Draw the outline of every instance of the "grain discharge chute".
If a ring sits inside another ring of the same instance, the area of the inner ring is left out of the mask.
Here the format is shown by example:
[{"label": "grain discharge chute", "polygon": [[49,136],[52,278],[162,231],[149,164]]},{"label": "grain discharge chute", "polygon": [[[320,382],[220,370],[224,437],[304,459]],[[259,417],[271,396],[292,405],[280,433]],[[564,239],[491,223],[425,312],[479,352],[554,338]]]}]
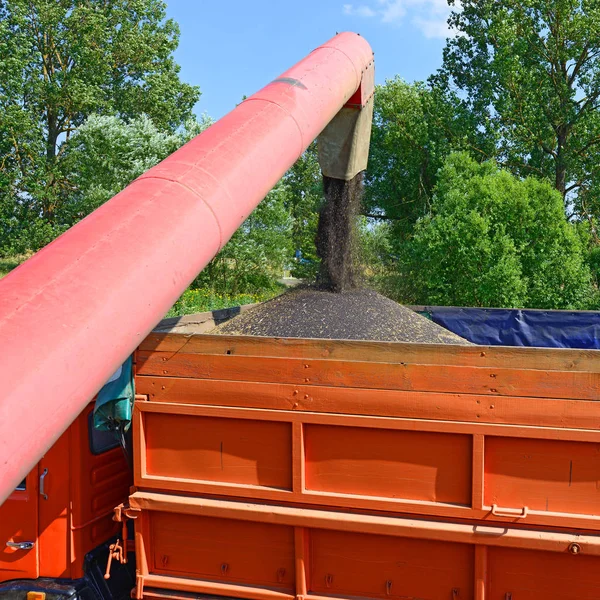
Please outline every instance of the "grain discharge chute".
[{"label": "grain discharge chute", "polygon": [[[360,167],[366,156],[364,147],[357,152],[351,121],[366,108],[372,114],[373,52],[362,36],[344,32],[318,48],[182,148],[130,184],[127,188],[0,281],[0,343],[5,350],[0,367],[3,389],[0,404],[0,503],[4,501],[141,341],[307,147],[332,120],[341,122],[325,134],[327,163],[335,164],[336,145],[345,144],[344,153]],[[361,128],[367,131],[367,124],[359,119]]]}]

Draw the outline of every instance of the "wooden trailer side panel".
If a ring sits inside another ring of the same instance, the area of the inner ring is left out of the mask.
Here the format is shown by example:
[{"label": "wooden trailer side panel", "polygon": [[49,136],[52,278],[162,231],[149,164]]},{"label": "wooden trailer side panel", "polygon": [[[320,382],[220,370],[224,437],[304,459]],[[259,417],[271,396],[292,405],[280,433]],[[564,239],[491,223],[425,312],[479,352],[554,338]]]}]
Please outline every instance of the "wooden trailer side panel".
[{"label": "wooden trailer side panel", "polygon": [[307,424],[304,428],[304,489],[316,492],[353,495],[380,498],[401,498],[466,506],[470,506],[472,493],[472,436],[447,433],[374,429],[363,427],[345,427]]},{"label": "wooden trailer side panel", "polygon": [[282,600],[362,597],[375,599],[470,600],[543,599],[558,600],[593,600],[600,594],[600,537],[524,530],[507,530],[503,527],[483,527],[378,516],[356,515],[329,511],[186,497],[152,492],[137,492],[131,496],[131,505],[140,510],[136,525],[145,534],[138,536],[137,550],[140,563],[137,598],[173,598],[179,592],[198,594],[208,593],[259,600]]},{"label": "wooden trailer side panel", "polygon": [[287,490],[292,490],[292,453],[291,424],[271,421],[228,419],[199,416],[191,419],[189,415],[157,413],[148,413],[144,422],[146,444],[146,471],[149,476],[192,480]]},{"label": "wooden trailer side panel", "polygon": [[134,484],[142,489],[344,508],[492,522],[596,530],[600,529],[598,450],[600,443],[600,431],[590,430],[376,417],[305,412],[138,401],[134,409],[135,458]]},{"label": "wooden trailer side panel", "polygon": [[198,592],[259,600],[318,600],[343,597],[493,600],[524,599],[576,600],[600,597],[600,368],[592,352],[545,349],[464,347],[319,340],[282,340],[151,334],[137,353],[136,391],[146,399],[137,401],[134,410],[135,457],[133,507],[141,511],[135,527],[140,573],[137,597],[179,599]]}]

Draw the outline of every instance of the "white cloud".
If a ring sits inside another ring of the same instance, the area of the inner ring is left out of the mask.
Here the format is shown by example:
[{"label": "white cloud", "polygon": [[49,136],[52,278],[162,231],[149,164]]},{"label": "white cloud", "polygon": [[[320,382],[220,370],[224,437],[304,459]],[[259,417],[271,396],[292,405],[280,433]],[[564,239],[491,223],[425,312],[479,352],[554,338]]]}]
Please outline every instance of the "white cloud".
[{"label": "white cloud", "polygon": [[343,4],[343,10],[344,14],[352,16],[367,17],[365,18],[377,16],[375,15],[378,13],[368,6],[364,5],[355,6],[351,4]]},{"label": "white cloud", "polygon": [[424,19],[419,17],[415,17],[412,22],[415,26],[419,28],[425,37],[429,39],[434,38],[445,38],[454,37],[455,33],[449,26],[445,19]]},{"label": "white cloud", "polygon": [[446,0],[371,0],[370,4],[357,5],[349,4],[343,4],[343,11],[346,15],[362,17],[378,17],[382,23],[400,25],[409,19],[412,25],[420,30],[426,38],[446,38],[455,35],[448,25],[447,20],[451,10]]},{"label": "white cloud", "polygon": [[379,3],[383,5],[380,13],[382,22],[387,23],[397,22],[403,18],[406,14],[405,2],[402,0],[397,0],[395,1]]}]

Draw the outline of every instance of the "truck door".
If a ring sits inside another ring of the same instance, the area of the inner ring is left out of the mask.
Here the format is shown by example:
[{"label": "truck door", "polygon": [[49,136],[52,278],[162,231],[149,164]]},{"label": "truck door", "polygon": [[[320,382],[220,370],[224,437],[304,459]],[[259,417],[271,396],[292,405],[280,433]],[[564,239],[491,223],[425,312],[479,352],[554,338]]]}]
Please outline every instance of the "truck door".
[{"label": "truck door", "polygon": [[36,466],[13,492],[0,508],[0,581],[25,578],[35,578],[39,576],[38,546],[38,509],[39,479],[38,466]]}]

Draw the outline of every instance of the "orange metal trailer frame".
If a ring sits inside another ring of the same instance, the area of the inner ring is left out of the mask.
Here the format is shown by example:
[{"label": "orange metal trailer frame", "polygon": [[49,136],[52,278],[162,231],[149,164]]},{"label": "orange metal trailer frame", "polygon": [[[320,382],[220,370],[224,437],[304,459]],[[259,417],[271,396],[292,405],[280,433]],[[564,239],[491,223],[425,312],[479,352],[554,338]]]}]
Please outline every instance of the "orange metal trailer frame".
[{"label": "orange metal trailer frame", "polygon": [[208,593],[260,600],[323,597],[588,600],[600,598],[600,406],[597,402],[600,373],[595,351],[281,339],[152,333],[136,352],[136,377],[134,490],[130,498],[130,515],[135,517],[138,564],[137,598],[163,598]]}]

